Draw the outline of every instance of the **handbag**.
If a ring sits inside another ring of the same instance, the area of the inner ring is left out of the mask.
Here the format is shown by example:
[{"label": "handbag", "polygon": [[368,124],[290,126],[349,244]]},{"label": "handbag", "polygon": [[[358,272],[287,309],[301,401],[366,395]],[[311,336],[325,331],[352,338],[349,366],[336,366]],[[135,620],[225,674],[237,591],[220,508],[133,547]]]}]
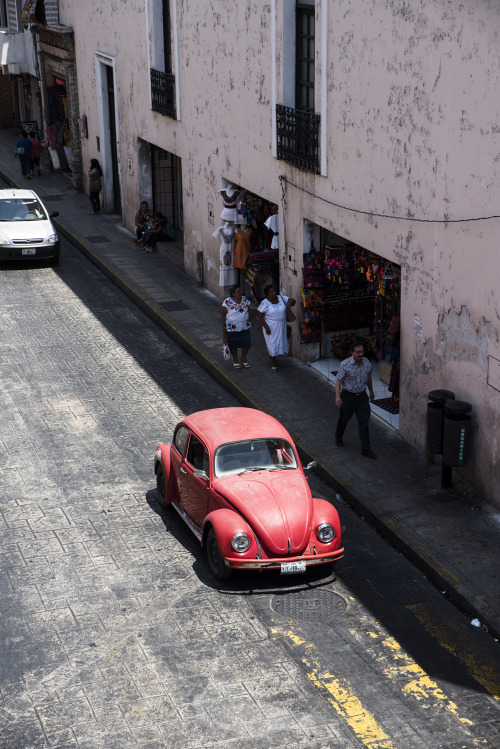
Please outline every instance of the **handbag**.
[{"label": "handbag", "polygon": [[25,151],[24,147],[22,146],[17,146],[15,149],[15,153],[18,155],[24,155]]},{"label": "handbag", "polygon": [[[286,312],[286,316],[287,322],[293,322],[296,320],[296,316],[295,315],[291,310],[292,309],[287,309]],[[280,297],[284,304],[284,301],[283,299],[280,295]]]},{"label": "handbag", "polygon": [[224,360],[226,360],[230,359],[231,355],[229,347],[227,344],[224,344],[223,347],[223,356]]}]

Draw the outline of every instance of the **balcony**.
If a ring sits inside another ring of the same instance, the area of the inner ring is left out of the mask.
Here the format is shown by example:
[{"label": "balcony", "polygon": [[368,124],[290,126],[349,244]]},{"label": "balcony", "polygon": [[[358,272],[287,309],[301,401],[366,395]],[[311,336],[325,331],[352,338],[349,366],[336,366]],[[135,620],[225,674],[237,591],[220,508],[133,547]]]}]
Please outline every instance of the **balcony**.
[{"label": "balcony", "polygon": [[277,127],[277,159],[285,161],[299,168],[319,174],[320,170],[319,151],[319,137],[320,115],[309,113],[281,105],[277,105],[276,109]]},{"label": "balcony", "polygon": [[163,115],[176,119],[175,88],[175,75],[152,69],[151,70],[152,110],[158,112]]}]

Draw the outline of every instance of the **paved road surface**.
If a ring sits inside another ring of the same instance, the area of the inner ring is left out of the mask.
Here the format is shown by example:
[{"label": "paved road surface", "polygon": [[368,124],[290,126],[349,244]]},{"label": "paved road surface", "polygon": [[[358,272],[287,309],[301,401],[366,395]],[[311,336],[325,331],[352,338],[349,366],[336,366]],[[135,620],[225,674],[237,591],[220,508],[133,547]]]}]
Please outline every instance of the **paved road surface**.
[{"label": "paved road surface", "polygon": [[[0,544],[1,578],[0,743],[1,749],[127,747],[221,747],[225,749],[418,748],[497,747],[500,687],[498,644],[475,628],[363,521],[338,502],[350,553],[338,567],[336,579],[322,571],[306,579],[253,575],[217,586],[208,574],[203,553],[179,519],[157,507],[151,461],[157,441],[168,438],[184,412],[237,403],[87,261],[65,243],[60,269],[0,267],[0,433],[1,455]],[[314,493],[332,500],[331,492],[313,476]]]}]

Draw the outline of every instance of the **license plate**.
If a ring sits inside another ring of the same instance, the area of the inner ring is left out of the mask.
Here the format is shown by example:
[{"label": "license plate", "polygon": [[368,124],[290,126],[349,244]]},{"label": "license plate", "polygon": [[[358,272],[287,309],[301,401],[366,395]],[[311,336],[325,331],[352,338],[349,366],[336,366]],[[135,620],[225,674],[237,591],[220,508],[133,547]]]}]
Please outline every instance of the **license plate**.
[{"label": "license plate", "polygon": [[22,255],[36,255],[36,248],[23,248],[22,251]]},{"label": "license plate", "polygon": [[300,561],[290,562],[281,563],[281,574],[291,574],[298,573],[306,571],[306,563],[305,559]]}]

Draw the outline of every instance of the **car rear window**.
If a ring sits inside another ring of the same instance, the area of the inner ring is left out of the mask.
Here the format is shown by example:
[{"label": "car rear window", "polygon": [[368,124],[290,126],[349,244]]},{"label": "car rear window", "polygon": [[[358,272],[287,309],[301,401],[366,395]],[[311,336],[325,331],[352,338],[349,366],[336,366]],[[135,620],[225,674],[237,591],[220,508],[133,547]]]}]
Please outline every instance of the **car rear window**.
[{"label": "car rear window", "polygon": [[239,473],[243,471],[292,469],[298,468],[294,449],[289,441],[279,438],[273,439],[256,439],[230,443],[221,446],[215,451],[214,464],[215,477],[219,477]]}]

